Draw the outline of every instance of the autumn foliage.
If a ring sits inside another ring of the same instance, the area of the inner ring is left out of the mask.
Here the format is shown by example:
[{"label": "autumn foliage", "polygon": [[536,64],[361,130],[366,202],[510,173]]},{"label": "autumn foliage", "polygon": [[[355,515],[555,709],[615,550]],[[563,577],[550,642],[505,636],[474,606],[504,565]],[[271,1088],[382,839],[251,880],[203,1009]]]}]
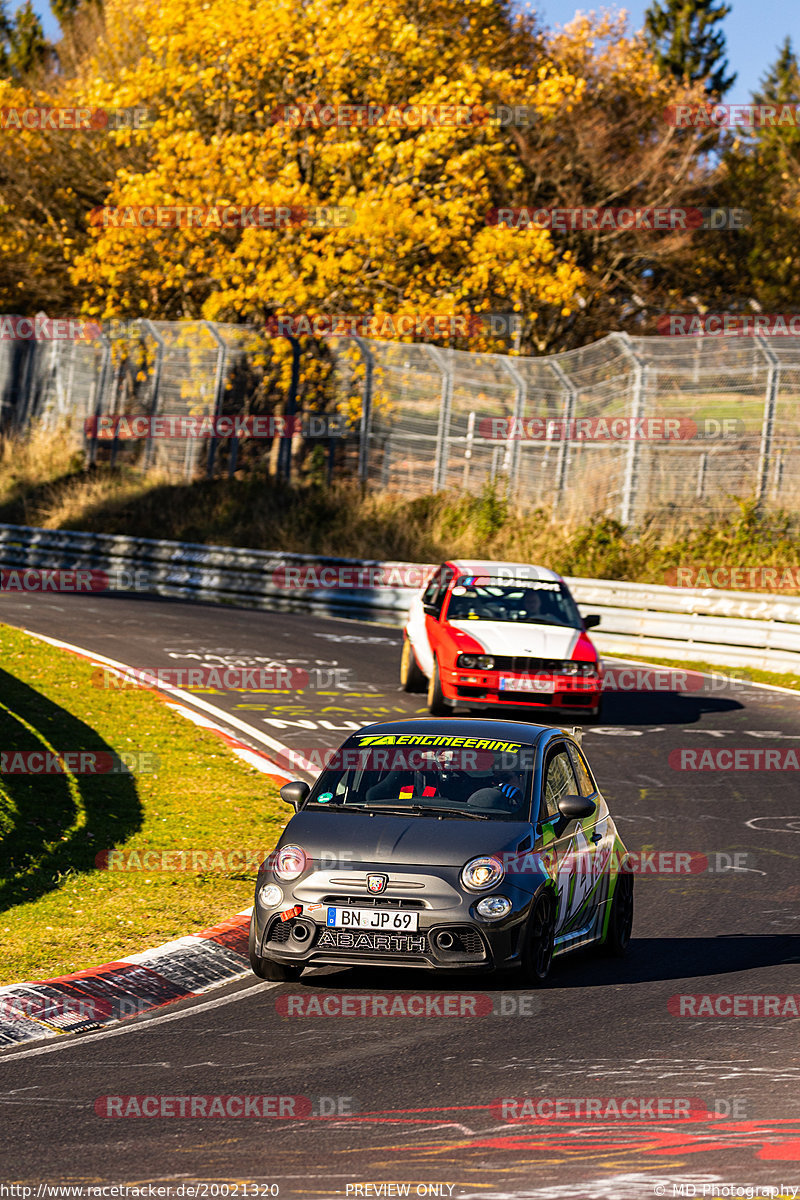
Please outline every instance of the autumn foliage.
[{"label": "autumn foliage", "polygon": [[[658,70],[641,37],[627,33],[621,20],[579,18],[558,35],[546,35],[500,0],[386,0],[378,5],[329,0],[187,0],[108,0],[96,35],[59,78],[35,91],[0,83],[0,108],[29,104],[85,104],[112,109],[144,106],[155,118],[142,130],[4,131],[0,154],[0,309],[95,316],[257,321],[283,313],[520,313],[525,324],[514,346],[496,346],[479,332],[462,344],[477,348],[547,351],[586,341],[660,311],[669,288],[669,265],[686,250],[687,234],[628,231],[559,233],[535,226],[517,230],[486,222],[496,206],[662,205],[694,202],[705,133],[673,129],[663,118],[668,104],[700,98]],[[284,228],[112,228],[92,223],[89,213],[101,205],[256,205],[292,207],[343,206],[353,214],[340,228],[293,224]],[[487,120],[423,126],[300,124],[282,119],[283,105],[467,105],[490,114],[499,106],[525,106],[531,117],[520,125]]]}]

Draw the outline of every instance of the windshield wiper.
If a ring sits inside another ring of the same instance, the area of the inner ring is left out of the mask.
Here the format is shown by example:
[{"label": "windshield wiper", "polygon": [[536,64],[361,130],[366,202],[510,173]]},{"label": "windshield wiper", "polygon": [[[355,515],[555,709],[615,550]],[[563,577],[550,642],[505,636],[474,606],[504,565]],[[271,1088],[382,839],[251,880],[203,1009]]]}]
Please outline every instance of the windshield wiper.
[{"label": "windshield wiper", "polygon": [[[399,807],[372,805],[363,805],[356,802],[350,804],[330,806],[330,810],[347,811],[353,813],[367,813],[371,815],[382,814],[404,816],[436,816],[440,815],[485,820],[490,819],[490,815],[474,811],[466,811],[458,809],[425,807],[420,805],[410,805]],[[320,805],[321,808],[328,808],[328,805]]]},{"label": "windshield wiper", "polygon": [[427,808],[420,811],[425,815],[436,816],[444,815],[461,818],[486,820],[490,819],[490,814],[483,813],[476,811],[446,808]]}]

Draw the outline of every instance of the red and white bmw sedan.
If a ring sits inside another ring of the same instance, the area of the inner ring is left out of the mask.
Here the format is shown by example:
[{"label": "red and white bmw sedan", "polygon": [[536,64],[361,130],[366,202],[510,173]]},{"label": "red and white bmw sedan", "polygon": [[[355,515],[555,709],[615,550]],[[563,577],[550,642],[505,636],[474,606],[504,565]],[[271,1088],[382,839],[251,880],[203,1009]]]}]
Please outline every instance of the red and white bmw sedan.
[{"label": "red and white bmw sedan", "polygon": [[401,687],[408,692],[428,691],[428,708],[433,715],[443,715],[453,708],[487,709],[492,706],[566,709],[596,717],[601,713],[602,663],[586,631],[600,623],[599,615],[582,618],[563,578],[547,568],[519,563],[453,560],[439,567],[423,590],[413,599],[405,627],[401,667]]}]

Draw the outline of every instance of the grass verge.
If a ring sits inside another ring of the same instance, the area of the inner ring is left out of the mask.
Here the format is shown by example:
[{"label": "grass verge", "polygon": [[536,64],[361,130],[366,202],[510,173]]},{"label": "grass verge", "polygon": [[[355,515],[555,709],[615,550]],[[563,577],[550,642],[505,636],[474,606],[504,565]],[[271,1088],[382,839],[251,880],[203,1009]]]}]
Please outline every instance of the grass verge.
[{"label": "grass verge", "polygon": [[[0,984],[44,978],[98,965],[214,924],[251,903],[257,860],[273,847],[290,814],[272,782],[234,756],[217,737],[173,713],[154,693],[137,689],[104,689],[95,685],[91,663],[47,645],[5,625],[0,625],[0,747],[6,757],[0,790]],[[130,772],[18,774],[23,761],[15,754],[47,751],[96,753],[92,764],[106,766],[112,754],[129,764]],[[206,851],[208,858],[173,855],[171,870],[97,869],[96,856],[114,848],[124,851],[115,864],[130,863],[132,851]],[[182,861],[189,869],[173,869]]]}]

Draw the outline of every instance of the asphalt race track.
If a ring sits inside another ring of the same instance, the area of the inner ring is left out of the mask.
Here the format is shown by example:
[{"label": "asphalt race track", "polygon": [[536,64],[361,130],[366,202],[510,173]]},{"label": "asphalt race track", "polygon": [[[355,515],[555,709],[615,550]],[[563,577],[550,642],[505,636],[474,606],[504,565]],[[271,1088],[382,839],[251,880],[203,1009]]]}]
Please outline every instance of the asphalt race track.
[{"label": "asphalt race track", "polygon": [[[586,726],[584,746],[630,851],[661,854],[662,873],[637,877],[634,942],[623,962],[585,954],[556,963],[549,986],[533,993],[515,979],[433,978],[426,973],[330,970],[307,974],[299,984],[271,985],[248,978],[115,1029],[7,1051],[0,1058],[5,1183],[54,1184],[171,1184],[173,1197],[188,1183],[238,1185],[238,1195],[272,1195],[315,1198],[404,1194],[466,1197],[609,1197],[747,1195],[735,1188],[800,1189],[800,1020],[779,1001],[766,1016],[763,997],[800,997],[800,807],[794,770],[676,770],[675,749],[800,749],[800,700],[787,694],[741,686],[689,694],[634,692],[607,695],[603,726]],[[338,745],[348,731],[370,721],[424,712],[423,698],[398,692],[399,631],[375,625],[140,598],[5,595],[0,619],[138,667],[289,665],[309,671],[311,685],[298,694],[234,693],[201,696],[237,722],[231,732],[263,750],[276,740],[302,753]],[[305,1096],[300,1119],[102,1117],[94,1107],[100,1096],[256,1095]],[[287,998],[330,994],[425,993],[434,1011],[426,1016],[288,1016]],[[440,1016],[442,997],[489,993],[494,1011],[476,1016]],[[670,873],[671,851],[707,856],[708,867],[687,875]],[[742,996],[753,1015],[724,1015],[734,1002],[680,1002],[680,996]],[[502,1098],[530,1098],[537,1119],[516,1122]],[[609,1099],[643,1101],[633,1118],[609,1116]],[[602,1115],[588,1116],[578,1107],[546,1101],[602,1099]],[[195,1196],[237,1195],[210,1186]]]}]

